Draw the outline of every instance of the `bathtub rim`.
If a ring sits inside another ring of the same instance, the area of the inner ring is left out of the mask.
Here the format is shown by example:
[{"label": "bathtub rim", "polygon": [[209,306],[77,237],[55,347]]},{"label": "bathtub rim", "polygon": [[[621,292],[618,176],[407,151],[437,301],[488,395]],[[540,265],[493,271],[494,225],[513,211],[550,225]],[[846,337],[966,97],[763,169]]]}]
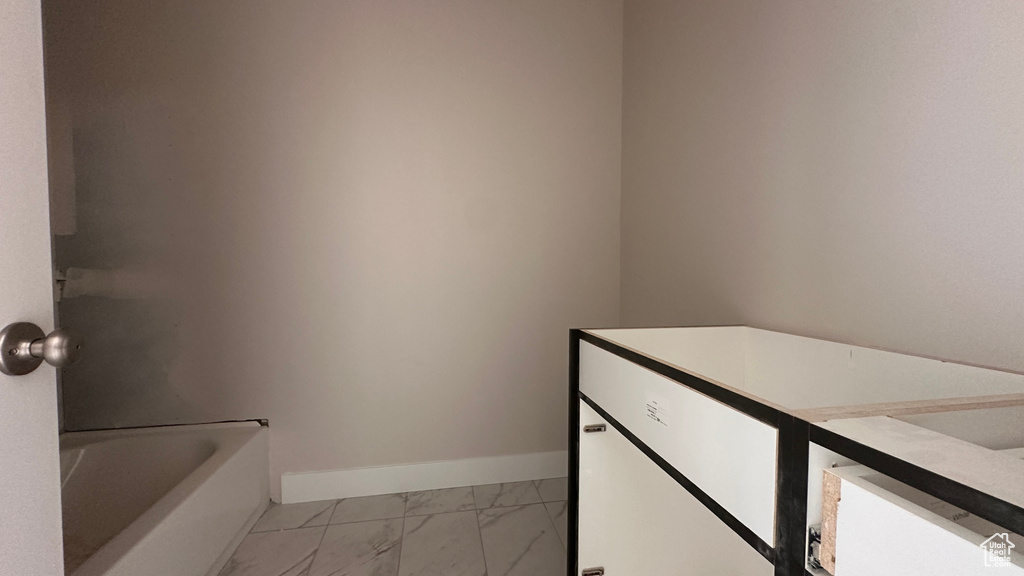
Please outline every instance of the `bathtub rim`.
[{"label": "bathtub rim", "polygon": [[190,498],[214,477],[215,473],[241,452],[243,448],[251,442],[257,442],[266,433],[263,426],[257,421],[164,426],[145,428],[119,429],[77,432],[71,432],[61,435],[61,446],[65,448],[65,439],[69,441],[67,448],[75,448],[127,438],[153,436],[198,436],[211,439],[216,445],[214,453],[115,536],[101,547],[72,573],[67,576],[102,576],[116,568],[117,564],[159,527],[161,521],[185,505]]}]

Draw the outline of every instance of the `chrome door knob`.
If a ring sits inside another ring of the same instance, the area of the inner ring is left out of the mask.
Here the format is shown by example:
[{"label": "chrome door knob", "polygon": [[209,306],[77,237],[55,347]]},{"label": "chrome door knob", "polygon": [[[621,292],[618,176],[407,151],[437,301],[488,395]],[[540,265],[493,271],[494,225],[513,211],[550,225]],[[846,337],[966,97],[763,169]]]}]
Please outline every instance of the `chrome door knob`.
[{"label": "chrome door knob", "polygon": [[79,358],[81,347],[81,338],[76,334],[65,328],[57,328],[43,339],[33,341],[30,346],[30,355],[35,358],[42,358],[48,363],[56,367],[62,367],[73,363]]},{"label": "chrome door knob", "polygon": [[47,337],[35,323],[17,322],[8,325],[0,331],[0,372],[10,375],[21,375],[29,373],[36,369],[44,359],[53,366],[61,367],[73,363],[79,356],[82,345],[81,339],[75,333],[63,328],[56,329]]}]

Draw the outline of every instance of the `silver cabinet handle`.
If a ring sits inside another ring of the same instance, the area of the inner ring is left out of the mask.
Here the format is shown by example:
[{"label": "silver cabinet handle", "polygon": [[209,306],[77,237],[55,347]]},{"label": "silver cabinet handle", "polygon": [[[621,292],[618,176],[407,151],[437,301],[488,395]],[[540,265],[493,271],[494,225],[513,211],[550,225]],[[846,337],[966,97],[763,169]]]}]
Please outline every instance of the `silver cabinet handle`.
[{"label": "silver cabinet handle", "polygon": [[7,325],[0,332],[0,372],[10,375],[21,375],[29,373],[36,369],[44,359],[51,365],[59,367],[66,366],[77,360],[82,346],[81,340],[75,333],[63,328],[56,329],[47,336],[37,325],[25,322],[18,322]]}]

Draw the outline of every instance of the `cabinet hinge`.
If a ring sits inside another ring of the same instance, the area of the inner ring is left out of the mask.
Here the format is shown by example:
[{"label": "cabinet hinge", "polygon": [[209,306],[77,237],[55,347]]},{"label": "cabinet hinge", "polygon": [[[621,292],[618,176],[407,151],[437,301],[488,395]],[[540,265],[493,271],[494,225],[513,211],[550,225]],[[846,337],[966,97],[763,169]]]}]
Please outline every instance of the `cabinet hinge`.
[{"label": "cabinet hinge", "polygon": [[816,570],[822,570],[823,568],[820,562],[819,553],[821,538],[821,529],[820,524],[816,524],[809,527],[808,534],[807,567]]}]

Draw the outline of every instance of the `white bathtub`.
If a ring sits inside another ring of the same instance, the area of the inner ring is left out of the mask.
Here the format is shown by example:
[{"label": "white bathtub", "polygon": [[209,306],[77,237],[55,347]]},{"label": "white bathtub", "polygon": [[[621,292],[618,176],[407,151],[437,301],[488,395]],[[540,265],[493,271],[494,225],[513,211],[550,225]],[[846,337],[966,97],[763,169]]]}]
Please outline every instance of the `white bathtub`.
[{"label": "white bathtub", "polygon": [[102,431],[63,434],[60,440],[65,571],[67,576],[215,576],[243,537],[269,504],[267,429],[254,422]]}]

